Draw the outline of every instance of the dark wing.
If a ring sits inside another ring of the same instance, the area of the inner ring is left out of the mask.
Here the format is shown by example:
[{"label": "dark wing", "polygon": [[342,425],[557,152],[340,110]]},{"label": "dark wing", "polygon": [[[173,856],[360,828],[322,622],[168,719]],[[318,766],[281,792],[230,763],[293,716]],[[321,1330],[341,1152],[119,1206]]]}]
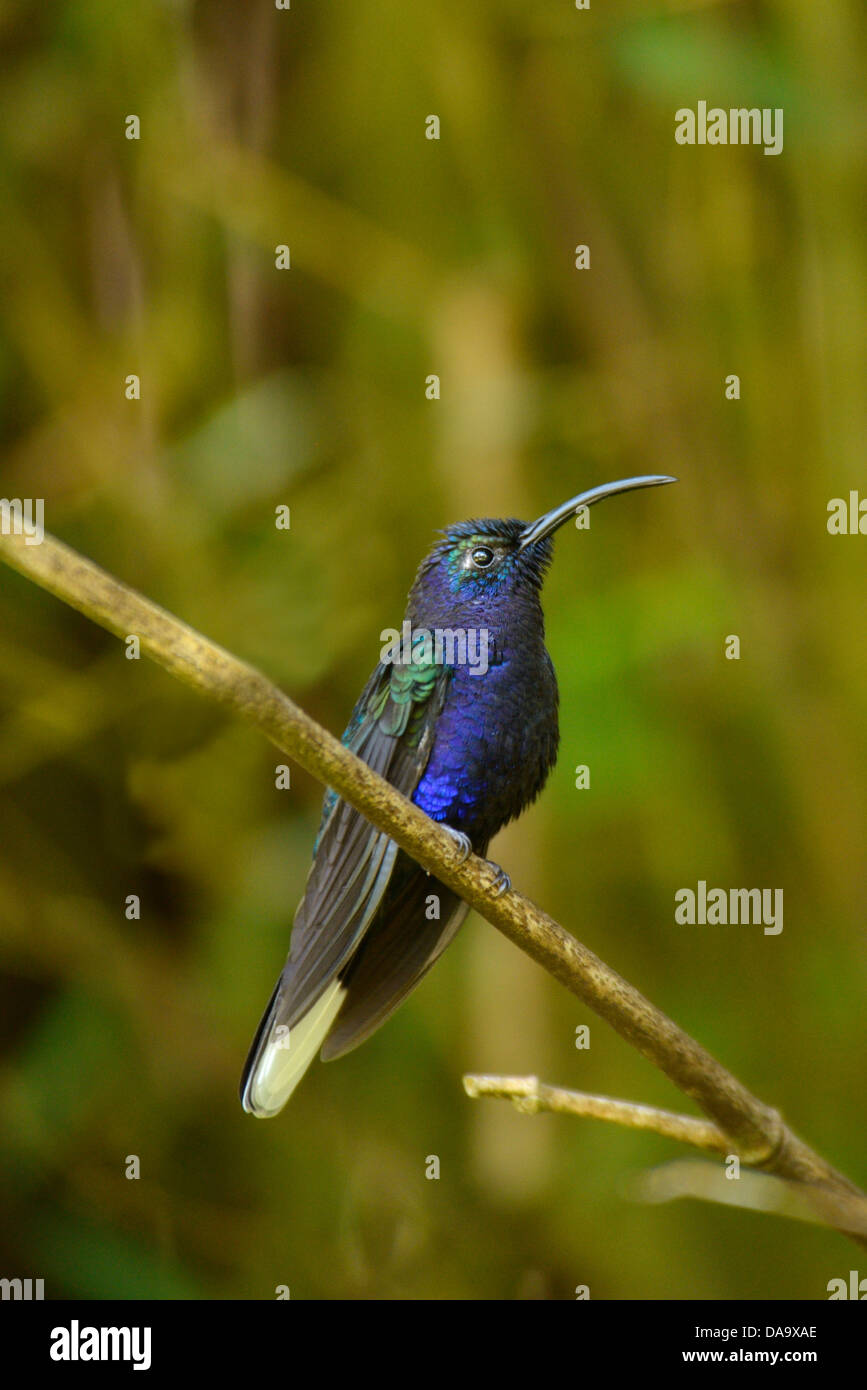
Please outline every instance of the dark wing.
[{"label": "dark wing", "polygon": [[[321,1049],[322,1060],[332,1060],[360,1044],[391,1015],[451,942],[467,914],[469,906],[451,890],[419,868],[407,855],[400,853],[382,908],[340,978],[347,994]],[[430,919],[434,904],[438,915]]]},{"label": "dark wing", "polygon": [[[353,808],[332,793],[326,800],[325,814],[305,892],[294,921],[291,950],[282,982],[284,994],[290,1002],[286,1021],[289,1027],[308,1009],[358,945],[385,893],[398,849],[385,833],[377,830]],[[348,747],[407,797],[413,793],[429,758],[435,720],[441,709],[449,674],[442,666],[405,667],[384,665],[375,671],[357,704],[344,738]]]},{"label": "dark wing", "polygon": [[[331,791],[325,798],[323,817],[305,893],[294,920],[290,954],[251,1049],[241,1082],[246,1105],[249,1085],[265,1049],[308,1015],[353,955],[382,902],[398,852],[397,845]],[[428,761],[436,719],[442,707],[451,673],[449,668],[432,664],[420,665],[379,664],[358,701],[343,741],[361,758],[407,796],[412,795]]]}]

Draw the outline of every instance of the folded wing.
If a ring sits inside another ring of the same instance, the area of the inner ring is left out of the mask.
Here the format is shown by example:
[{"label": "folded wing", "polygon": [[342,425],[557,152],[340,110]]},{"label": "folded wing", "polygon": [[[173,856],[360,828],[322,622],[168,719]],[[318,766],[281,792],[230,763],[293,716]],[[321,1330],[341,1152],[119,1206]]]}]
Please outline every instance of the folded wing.
[{"label": "folded wing", "polygon": [[[364,1036],[391,1012],[382,999],[387,978],[400,993],[394,1008],[424,971],[409,925],[409,898],[399,902],[393,936],[394,951],[407,954],[403,972],[389,956],[385,938],[378,929],[371,961],[352,986],[350,966],[374,920],[381,918],[399,852],[397,845],[332,792],[328,793],[304,897],[294,919],[290,954],[250,1050],[240,1086],[243,1108],[261,1117],[276,1114],[286,1102],[351,994],[355,1018],[367,991],[372,998]],[[411,797],[429,759],[435,724],[447,691],[450,669],[431,665],[379,665],[362,693],[343,739],[349,748],[406,795]],[[383,978],[371,978],[374,961],[379,960]],[[433,924],[442,931],[444,921]]]}]

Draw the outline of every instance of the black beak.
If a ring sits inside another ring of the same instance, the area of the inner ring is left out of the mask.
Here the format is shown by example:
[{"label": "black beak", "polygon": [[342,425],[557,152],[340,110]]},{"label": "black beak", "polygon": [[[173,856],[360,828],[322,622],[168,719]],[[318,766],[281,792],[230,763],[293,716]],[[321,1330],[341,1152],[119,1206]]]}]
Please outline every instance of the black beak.
[{"label": "black beak", "polygon": [[676,482],[677,478],[661,475],[647,475],[603,484],[576,496],[527,525],[521,536],[519,550],[536,543],[548,536],[565,523],[581,508],[589,506],[611,495],[635,489],[656,486]]}]

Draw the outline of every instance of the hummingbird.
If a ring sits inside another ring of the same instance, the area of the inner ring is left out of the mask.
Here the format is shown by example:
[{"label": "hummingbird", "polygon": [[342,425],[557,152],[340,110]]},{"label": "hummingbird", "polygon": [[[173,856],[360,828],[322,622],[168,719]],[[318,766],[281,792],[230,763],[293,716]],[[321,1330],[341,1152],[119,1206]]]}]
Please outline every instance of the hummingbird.
[{"label": "hummingbird", "polygon": [[[582,509],[616,493],[675,482],[671,476],[648,475],[606,483],[579,494],[530,523],[514,519],[467,520],[447,528],[421,564],[409,594],[405,622],[412,640],[403,660],[382,657],[357,701],[342,739],[345,745],[452,834],[460,861],[472,851],[484,857],[493,835],[537,798],[556,759],[559,738],[557,680],[545,643],[541,590],[552,557],[554,533]],[[290,952],[252,1044],[241,1079],[242,1108],[257,1117],[273,1117],[284,1107],[319,1050],[323,1061],[339,1057],[362,1043],[394,1012],[453,940],[469,909],[459,895],[421,867],[330,788],[326,794],[305,892],[294,919]],[[469,665],[454,642],[447,653],[428,635],[462,630],[485,634],[485,661]],[[509,877],[495,865],[498,892],[510,889]]]}]

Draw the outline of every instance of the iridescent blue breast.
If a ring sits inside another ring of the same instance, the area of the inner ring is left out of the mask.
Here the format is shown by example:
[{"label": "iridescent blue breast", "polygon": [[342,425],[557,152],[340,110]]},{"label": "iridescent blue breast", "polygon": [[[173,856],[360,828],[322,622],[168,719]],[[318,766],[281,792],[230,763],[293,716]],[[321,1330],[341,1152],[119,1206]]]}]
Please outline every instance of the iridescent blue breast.
[{"label": "iridescent blue breast", "polygon": [[429,761],[412,798],[430,817],[467,833],[477,849],[481,849],[499,828],[513,818],[540,792],[556,756],[558,737],[556,678],[545,648],[539,653],[513,656],[490,666],[484,675],[472,674],[469,667],[457,667],[437,723]]}]

